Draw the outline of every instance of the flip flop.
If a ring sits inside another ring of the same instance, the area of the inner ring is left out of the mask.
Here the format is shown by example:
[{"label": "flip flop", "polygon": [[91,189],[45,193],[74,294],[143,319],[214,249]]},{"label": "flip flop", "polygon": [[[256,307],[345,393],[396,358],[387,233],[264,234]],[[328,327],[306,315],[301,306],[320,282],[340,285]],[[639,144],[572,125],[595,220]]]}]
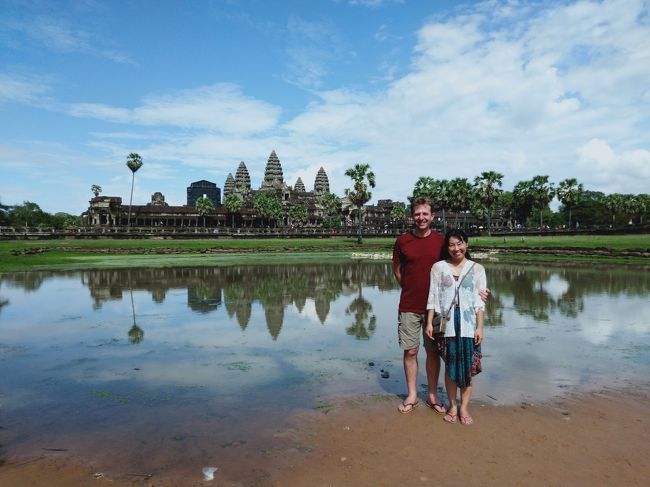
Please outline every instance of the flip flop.
[{"label": "flip flop", "polygon": [[406,409],[400,409],[398,406],[398,411],[403,414],[406,414],[411,412],[417,407],[418,403],[418,401],[411,403],[404,403],[406,402],[401,403],[401,406]]},{"label": "flip flop", "polygon": [[427,400],[425,403],[427,407],[433,409],[436,413],[441,414],[445,414],[448,412],[447,411],[443,405],[438,403],[431,403]]},{"label": "flip flop", "polygon": [[457,422],[457,415],[455,414],[450,414],[448,411],[443,418],[444,421],[449,423],[454,424]]},{"label": "flip flop", "polygon": [[461,424],[466,425],[466,426],[469,425],[473,424],[473,418],[470,416],[460,416],[460,420]]}]

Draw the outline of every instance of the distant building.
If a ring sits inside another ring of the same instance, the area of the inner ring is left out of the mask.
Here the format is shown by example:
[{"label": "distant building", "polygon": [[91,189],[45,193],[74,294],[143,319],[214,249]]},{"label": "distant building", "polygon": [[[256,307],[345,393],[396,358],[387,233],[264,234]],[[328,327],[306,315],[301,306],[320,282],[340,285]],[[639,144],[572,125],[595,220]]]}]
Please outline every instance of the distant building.
[{"label": "distant building", "polygon": [[191,183],[187,190],[187,205],[193,207],[198,199],[205,195],[211,200],[215,208],[221,207],[221,191],[215,183],[205,180],[202,180]]},{"label": "distant building", "polygon": [[[264,172],[264,179],[258,189],[252,188],[250,174],[244,161],[240,161],[234,176],[228,172],[223,189],[224,201],[228,195],[236,195],[242,203],[239,212],[231,213],[222,205],[221,190],[214,182],[202,180],[191,183],[187,188],[187,204],[183,206],[168,205],[162,192],[152,194],[151,202],[145,205],[131,205],[131,227],[156,227],[181,228],[205,226],[210,227],[263,228],[269,226],[269,220],[261,216],[253,205],[256,195],[262,192],[271,192],[276,195],[283,208],[282,216],[272,225],[282,227],[295,225],[289,216],[291,207],[302,205],[306,210],[306,219],[299,226],[307,228],[321,228],[326,217],[323,199],[330,191],[329,178],[323,166],[317,171],[311,192],[307,189],[302,179],[298,177],[293,187],[286,183],[280,160],[274,149],[268,158]],[[129,205],[123,204],[121,197],[98,196],[91,199],[89,208],[85,215],[90,226],[122,227],[128,225]],[[404,208],[404,204],[381,199],[376,206],[364,205],[364,224],[369,228],[385,230],[391,222],[391,211],[396,204]],[[357,217],[358,211],[350,203],[347,197],[342,197],[342,207],[339,215],[339,223],[348,222],[350,226]],[[193,205],[205,194],[212,201],[214,208],[203,217]]]}]

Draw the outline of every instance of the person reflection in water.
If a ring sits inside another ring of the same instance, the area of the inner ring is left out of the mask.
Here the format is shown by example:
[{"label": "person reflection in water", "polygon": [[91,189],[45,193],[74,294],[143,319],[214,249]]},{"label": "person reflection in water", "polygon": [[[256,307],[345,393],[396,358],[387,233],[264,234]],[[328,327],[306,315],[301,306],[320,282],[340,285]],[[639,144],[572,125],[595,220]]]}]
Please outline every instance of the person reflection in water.
[{"label": "person reflection in water", "polygon": [[[468,237],[461,229],[452,229],[446,234],[441,256],[443,260],[433,265],[430,276],[425,333],[430,339],[435,339],[439,354],[445,363],[445,384],[449,402],[449,407],[443,419],[449,423],[456,423],[458,416],[462,424],[469,425],[473,423],[473,419],[469,412],[469,404],[472,393],[472,377],[481,372],[481,346],[484,336],[484,303],[479,292],[487,288],[485,269],[479,264],[472,261],[468,249]],[[441,314],[441,326],[440,333],[434,336],[434,314]],[[461,400],[459,410],[456,397],[459,387]]]}]

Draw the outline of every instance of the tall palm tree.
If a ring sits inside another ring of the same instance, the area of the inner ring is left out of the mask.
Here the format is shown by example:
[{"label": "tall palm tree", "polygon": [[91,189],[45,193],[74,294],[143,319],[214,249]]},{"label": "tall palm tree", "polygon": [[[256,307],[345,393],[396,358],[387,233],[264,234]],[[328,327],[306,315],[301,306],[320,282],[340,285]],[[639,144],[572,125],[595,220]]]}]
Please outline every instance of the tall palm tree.
[{"label": "tall palm tree", "polygon": [[133,295],[133,288],[131,284],[131,276],[130,272],[128,276],[130,295],[132,312],[132,316],[133,322],[132,327],[128,330],[129,343],[137,345],[143,341],[144,337],[144,331],[136,324],[136,320],[134,304]]},{"label": "tall palm tree", "polygon": [[612,219],[612,225],[615,224],[615,220],[616,214],[622,211],[623,205],[623,195],[617,193],[613,193],[605,196],[602,201],[603,205],[610,211]]},{"label": "tall palm tree", "polygon": [[441,179],[439,180],[434,180],[432,189],[432,193],[430,197],[434,208],[434,210],[440,210],[442,214],[442,219],[443,231],[446,231],[446,214],[445,210],[449,208],[450,204],[450,184],[448,180]]},{"label": "tall palm tree", "polygon": [[143,164],[142,158],[139,154],[135,153],[130,153],[127,159],[126,166],[131,170],[132,174],[132,182],[130,198],[127,225],[130,228],[131,211],[135,172],[139,170]]},{"label": "tall palm tree", "polygon": [[569,178],[560,182],[557,189],[557,197],[568,210],[568,228],[571,229],[572,221],[572,208],[580,199],[584,190],[583,185],[577,182],[577,179],[573,178]]},{"label": "tall palm tree", "polygon": [[353,205],[357,207],[358,213],[358,230],[357,243],[362,245],[362,207],[371,199],[372,194],[369,190],[368,185],[371,189],[375,187],[375,175],[370,169],[370,164],[357,164],[352,168],[345,170],[345,175],[349,177],[353,180],[354,184],[352,189],[349,188],[345,189],[345,194]]},{"label": "tall palm tree", "polygon": [[243,201],[237,194],[233,193],[229,193],[226,197],[224,201],[224,206],[228,211],[231,215],[231,226],[234,228],[235,213],[238,213],[241,209],[243,205]]},{"label": "tall palm tree", "polygon": [[198,198],[195,203],[195,207],[198,211],[199,215],[203,217],[203,226],[206,227],[206,221],[205,217],[209,214],[214,207],[213,203],[209,197],[205,194]]},{"label": "tall palm tree", "polygon": [[549,176],[545,176],[537,175],[531,181],[531,190],[534,196],[534,199],[540,213],[540,230],[543,225],[543,211],[553,199],[556,194],[553,183],[548,183]]},{"label": "tall palm tree", "polygon": [[449,183],[449,208],[455,212],[455,221],[454,225],[458,228],[458,214],[462,212],[466,216],[468,209],[469,211],[472,188],[472,186],[466,178],[454,178]]},{"label": "tall palm tree", "polygon": [[478,206],[483,208],[486,216],[488,232],[488,235],[491,235],[491,217],[498,199],[502,191],[500,188],[502,185],[503,174],[493,171],[485,171],[475,178],[474,183],[475,196],[479,204]]}]

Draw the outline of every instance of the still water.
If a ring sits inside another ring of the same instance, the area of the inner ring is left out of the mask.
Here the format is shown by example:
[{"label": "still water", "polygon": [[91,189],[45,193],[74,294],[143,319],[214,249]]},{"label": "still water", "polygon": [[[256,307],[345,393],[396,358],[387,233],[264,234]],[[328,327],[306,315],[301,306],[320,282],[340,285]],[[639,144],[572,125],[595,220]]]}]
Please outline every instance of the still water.
[{"label": "still water", "polygon": [[[403,394],[405,387],[396,333],[396,311],[399,293],[388,262],[348,261],[336,263],[158,269],[94,270],[78,272],[32,272],[0,275],[0,454],[30,454],[44,449],[98,452],[110,449],[124,461],[140,465],[162,448],[182,463],[184,455],[201,456],[208,442],[218,442],[223,448],[251,440],[252,429],[279,423],[294,409],[327,410],[335,400],[360,394],[381,396]],[[650,276],[647,271],[624,269],[580,269],[486,264],[491,295],[487,312],[482,374],[475,379],[475,399],[492,404],[512,404],[521,401],[544,401],[569,391],[586,391],[646,383],[650,367]],[[424,373],[418,382],[425,391]]]}]

